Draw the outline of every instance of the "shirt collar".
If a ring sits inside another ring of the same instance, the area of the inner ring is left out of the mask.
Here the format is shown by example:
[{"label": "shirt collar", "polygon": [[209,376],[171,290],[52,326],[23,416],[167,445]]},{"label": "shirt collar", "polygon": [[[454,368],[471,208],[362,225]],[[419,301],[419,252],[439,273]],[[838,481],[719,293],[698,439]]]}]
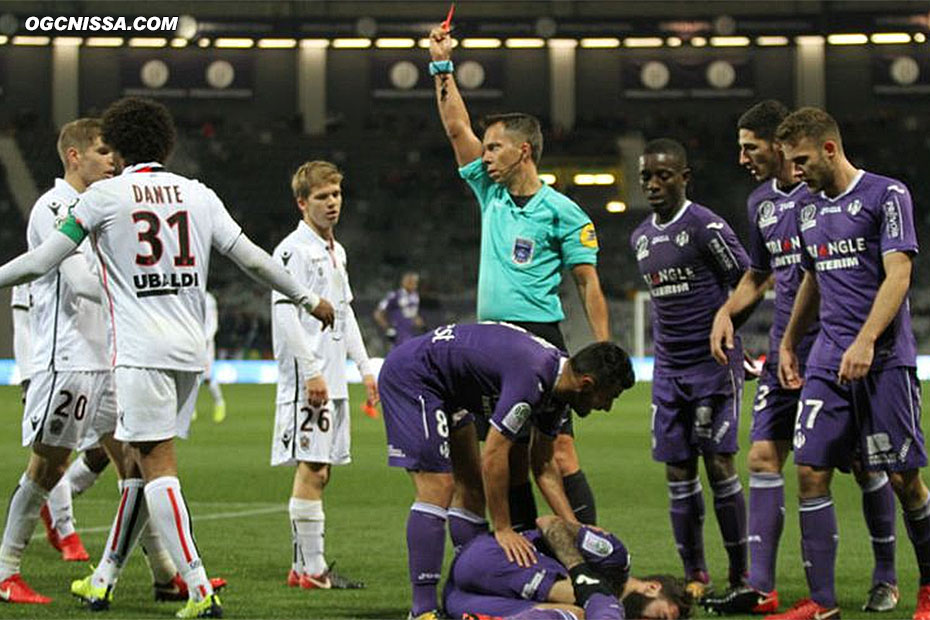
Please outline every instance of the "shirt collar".
[{"label": "shirt collar", "polygon": [[123,169],[121,174],[127,174],[139,172],[145,172],[158,171],[163,169],[163,165],[158,162],[146,162],[144,163],[139,163],[129,166],[127,166]]},{"label": "shirt collar", "polygon": [[836,202],[850,193],[854,190],[866,172],[864,170],[860,169],[847,187],[839,194],[833,198],[828,197],[822,190],[819,194],[820,197],[831,202]]},{"label": "shirt collar", "polygon": [[790,191],[786,192],[782,190],[778,186],[777,179],[773,178],[771,181],[771,188],[773,192],[781,196],[785,197],[789,197],[799,190],[804,183],[803,182],[799,182],[794,185]]},{"label": "shirt collar", "polygon": [[686,212],[692,203],[690,200],[686,199],[683,205],[672,219],[664,224],[658,223],[657,214],[654,213],[652,217],[652,225],[659,230],[664,230],[679,220]]},{"label": "shirt collar", "polygon": [[76,198],[79,196],[79,192],[69,183],[63,178],[56,178],[54,186],[56,193],[64,194],[69,198]]},{"label": "shirt collar", "polygon": [[[321,236],[309,225],[302,219],[299,221],[298,228],[299,234],[307,240],[325,249],[330,249],[330,245],[328,241]],[[333,242],[333,249],[335,245]]]}]

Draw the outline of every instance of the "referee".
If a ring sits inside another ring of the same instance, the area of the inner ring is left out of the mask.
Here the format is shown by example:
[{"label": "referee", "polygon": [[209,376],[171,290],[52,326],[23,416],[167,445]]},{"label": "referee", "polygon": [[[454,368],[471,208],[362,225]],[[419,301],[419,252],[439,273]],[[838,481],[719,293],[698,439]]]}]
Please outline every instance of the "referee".
[{"label": "referee", "polygon": [[[558,295],[562,269],[570,269],[578,289],[595,340],[605,341],[609,339],[608,310],[596,270],[598,244],[593,222],[575,202],[540,181],[537,170],[543,142],[539,121],[531,115],[519,113],[494,115],[483,119],[484,136],[482,141],[474,133],[465,104],[455,82],[451,56],[452,40],[448,31],[440,26],[431,31],[429,72],[434,76],[438,107],[443,126],[453,148],[461,177],[468,183],[478,200],[481,211],[481,254],[479,270],[477,319],[515,323],[564,350],[565,344],[558,323],[565,318]],[[561,469],[565,491],[580,522],[596,524],[595,499],[578,462],[570,419],[555,442],[555,458]],[[536,510],[527,470],[527,443],[517,443],[511,451],[511,520],[515,530],[535,527]]]}]

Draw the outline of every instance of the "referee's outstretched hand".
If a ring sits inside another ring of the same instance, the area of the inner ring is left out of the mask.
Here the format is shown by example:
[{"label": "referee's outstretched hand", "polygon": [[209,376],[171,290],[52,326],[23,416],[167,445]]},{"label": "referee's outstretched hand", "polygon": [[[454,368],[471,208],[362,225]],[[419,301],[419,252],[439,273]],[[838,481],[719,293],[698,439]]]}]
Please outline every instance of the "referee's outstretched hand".
[{"label": "referee's outstretched hand", "polygon": [[328,300],[321,298],[316,307],[311,312],[310,314],[322,322],[324,331],[327,327],[331,327],[334,325],[335,315],[333,307]]}]

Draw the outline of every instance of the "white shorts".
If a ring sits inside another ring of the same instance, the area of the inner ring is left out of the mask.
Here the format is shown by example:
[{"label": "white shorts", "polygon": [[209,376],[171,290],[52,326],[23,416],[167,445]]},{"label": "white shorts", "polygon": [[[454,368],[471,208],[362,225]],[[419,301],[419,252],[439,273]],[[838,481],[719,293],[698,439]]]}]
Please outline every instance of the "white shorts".
[{"label": "white shorts", "polygon": [[350,412],[348,399],[329,400],[324,407],[312,408],[304,401],[277,404],[271,459],[271,466],[287,465],[294,466],[299,462],[326,463],[336,465],[343,465],[351,462],[350,449]]},{"label": "white shorts", "polygon": [[[110,423],[115,424],[115,407],[113,403],[112,374],[108,371],[59,371],[43,370],[34,373],[27,393],[22,426],[22,444],[26,447],[35,443],[77,449],[84,444],[85,436],[98,433]],[[99,415],[101,420],[94,420]]]},{"label": "white shorts", "polygon": [[191,417],[195,407],[201,372],[131,367],[117,367],[114,372],[119,413],[115,435],[116,439],[126,442],[160,441],[176,437],[187,438]]},{"label": "white shorts", "polygon": [[116,427],[118,411],[115,387],[115,382],[112,371],[107,371],[104,392],[100,400],[89,427],[85,429],[84,437],[77,450],[83,451],[98,447],[104,435],[114,435]]}]

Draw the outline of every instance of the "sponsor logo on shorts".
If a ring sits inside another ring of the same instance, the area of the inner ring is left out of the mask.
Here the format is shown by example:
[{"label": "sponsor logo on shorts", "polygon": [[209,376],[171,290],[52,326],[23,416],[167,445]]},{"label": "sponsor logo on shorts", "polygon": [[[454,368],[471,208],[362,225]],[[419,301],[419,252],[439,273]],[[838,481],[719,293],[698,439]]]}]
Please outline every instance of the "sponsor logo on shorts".
[{"label": "sponsor logo on shorts", "polygon": [[897,456],[888,433],[875,433],[866,437],[866,443],[867,461],[869,465],[891,464],[895,463]]},{"label": "sponsor logo on shorts", "polygon": [[535,572],[529,581],[525,583],[521,591],[521,597],[525,600],[533,600],[539,587],[546,575],[546,570],[540,570]]},{"label": "sponsor logo on shorts", "polygon": [[49,430],[51,434],[56,435],[60,435],[64,428],[64,422],[59,419],[54,419],[49,426]]},{"label": "sponsor logo on shorts", "polygon": [[301,450],[308,450],[310,446],[310,439],[309,435],[302,434],[299,439],[299,443]]}]

